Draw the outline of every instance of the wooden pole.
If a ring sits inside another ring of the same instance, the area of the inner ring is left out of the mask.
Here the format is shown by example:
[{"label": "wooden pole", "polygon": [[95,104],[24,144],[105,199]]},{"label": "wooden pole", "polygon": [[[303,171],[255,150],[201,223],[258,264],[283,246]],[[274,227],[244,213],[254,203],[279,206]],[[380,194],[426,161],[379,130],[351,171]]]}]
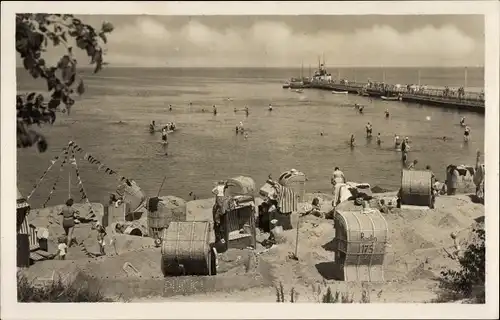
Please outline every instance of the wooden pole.
[{"label": "wooden pole", "polygon": [[300,219],[300,214],[299,214],[297,222],[297,227],[296,227],[297,229],[296,238],[295,255],[296,259],[298,259],[298,245],[299,235]]},{"label": "wooden pole", "polygon": [[166,176],[164,176],[163,180],[157,194],[157,198],[159,196],[162,188],[166,179]]},{"label": "wooden pole", "polygon": [[465,67],[464,76],[464,91],[467,87],[467,82],[468,72],[467,67]]},{"label": "wooden pole", "polygon": [[71,173],[69,170],[68,175],[68,199],[72,198],[71,197]]}]

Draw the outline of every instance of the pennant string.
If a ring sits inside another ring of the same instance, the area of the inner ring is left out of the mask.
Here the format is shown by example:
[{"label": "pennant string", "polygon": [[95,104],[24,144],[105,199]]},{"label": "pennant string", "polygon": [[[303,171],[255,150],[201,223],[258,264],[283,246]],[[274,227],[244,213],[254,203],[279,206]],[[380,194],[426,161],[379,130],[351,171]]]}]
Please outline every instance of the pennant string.
[{"label": "pennant string", "polygon": [[45,178],[48,173],[55,164],[59,159],[67,150],[69,145],[68,143],[68,146],[64,147],[61,152],[50,161],[50,164],[48,168],[46,169],[38,180],[36,184],[34,185],[32,190],[27,197],[27,200],[29,200],[38,188],[42,182]]},{"label": "pennant string", "polygon": [[47,198],[43,204],[43,208],[45,208],[47,203],[51,200],[52,197],[58,183],[60,179],[61,174],[65,165],[68,160],[68,156],[70,147],[69,145],[64,151],[64,158],[60,165],[59,175],[57,176],[55,181],[54,182]]},{"label": "pennant string", "polygon": [[71,161],[70,159],[71,164],[75,167],[75,169],[77,180],[79,191],[81,196],[81,200],[84,200],[88,205],[90,209],[88,213],[92,216],[94,213],[92,205],[88,197],[83,184],[77,162],[76,161],[74,150],[78,150],[78,146],[77,145],[73,145],[71,149],[72,154],[71,155]]},{"label": "pennant string", "polygon": [[99,172],[103,171],[109,175],[117,175],[120,182],[124,180],[131,180],[119,175],[119,172],[110,168],[103,163],[97,159],[91,154],[85,151],[82,147],[78,145],[74,142],[70,140],[70,144],[74,148],[72,149],[78,151],[76,152],[84,153],[83,159],[90,163],[90,164],[97,165],[98,167],[97,171]]}]

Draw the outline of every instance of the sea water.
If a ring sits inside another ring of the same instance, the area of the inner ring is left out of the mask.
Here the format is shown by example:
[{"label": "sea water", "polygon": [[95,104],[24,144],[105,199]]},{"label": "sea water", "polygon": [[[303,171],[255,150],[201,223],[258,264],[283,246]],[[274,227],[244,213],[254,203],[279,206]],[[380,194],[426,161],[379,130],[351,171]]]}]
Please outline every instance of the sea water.
[{"label": "sea water", "polygon": [[[333,95],[327,91],[307,89],[300,93],[280,88],[284,80],[299,74],[301,70],[271,69],[145,69],[107,68],[96,76],[85,70],[86,93],[78,99],[69,116],[61,113],[55,124],[40,129],[49,139],[49,150],[41,155],[34,148],[18,150],[18,186],[26,196],[51,161],[71,139],[85,150],[76,157],[85,190],[92,202],[105,202],[118,185],[117,177],[109,175],[82,159],[86,151],[121,175],[134,179],[148,195],[156,195],[164,178],[165,182],[160,193],[189,199],[191,192],[201,198],[210,196],[215,181],[241,175],[251,176],[259,189],[270,173],[276,179],[283,171],[294,168],[307,174],[306,192],[331,192],[330,177],[333,167],[340,166],[349,181],[365,182],[392,190],[400,187],[401,171],[401,154],[393,149],[393,134],[411,138],[409,160],[417,159],[421,168],[430,165],[439,179],[444,179],[447,164],[474,164],[476,150],[484,151],[484,115],[393,101],[386,101],[353,95]],[[430,69],[421,71],[421,83],[431,86],[460,86],[463,81],[463,72],[459,69]],[[80,197],[75,172],[64,168],[49,205],[64,202],[69,193],[79,202]],[[149,124],[154,119],[159,126],[173,120],[180,130],[169,135],[169,155],[165,156],[160,142],[161,134],[149,134]],[[59,173],[59,166],[55,165],[30,201],[35,208],[44,202]],[[417,69],[393,69],[385,70],[386,81],[403,84],[416,82]],[[34,80],[23,70],[18,70],[18,87],[19,91],[46,90],[42,80]],[[355,74],[358,81],[370,78],[374,81],[381,80],[383,72],[379,69],[357,69]],[[483,86],[481,69],[469,69],[468,84],[477,89]],[[459,124],[462,115],[472,130],[470,142],[463,143],[463,129]],[[365,126],[368,121],[373,125],[373,139],[365,139]],[[249,137],[235,133],[235,127],[242,120]],[[365,106],[363,115],[358,114],[353,107],[354,102]],[[356,135],[356,147],[351,149],[348,144],[351,133]],[[353,70],[342,70],[343,78],[353,79]],[[233,108],[242,109],[247,105],[250,110],[248,118],[243,111],[235,113]],[[375,136],[381,132],[382,144],[378,147]],[[219,112],[215,117],[211,111],[214,104]],[[383,112],[387,109],[391,118],[386,119]],[[271,102],[274,111],[267,111]],[[170,103],[174,110],[168,110]]]}]

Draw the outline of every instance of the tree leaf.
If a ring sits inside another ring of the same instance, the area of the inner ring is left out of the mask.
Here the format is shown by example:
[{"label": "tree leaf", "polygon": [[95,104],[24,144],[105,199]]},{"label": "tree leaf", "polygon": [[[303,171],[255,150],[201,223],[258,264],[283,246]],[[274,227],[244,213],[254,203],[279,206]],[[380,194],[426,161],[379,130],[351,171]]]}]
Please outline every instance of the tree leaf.
[{"label": "tree leaf", "polygon": [[72,72],[71,71],[71,75],[70,75],[68,80],[66,82],[66,86],[71,86],[75,81],[76,77],[76,73]]},{"label": "tree leaf", "polygon": [[84,79],[80,79],[80,80],[79,84],[77,88],[77,92],[80,96],[81,95],[85,92],[85,86],[83,80]]},{"label": "tree leaf", "polygon": [[53,97],[49,102],[48,104],[48,108],[51,109],[55,109],[60,105],[61,101],[60,99],[57,99]]},{"label": "tree leaf", "polygon": [[82,50],[87,48],[87,40],[86,42],[85,38],[81,37],[77,37],[76,42],[76,43],[78,47],[78,48],[82,49]]},{"label": "tree leaf", "polygon": [[35,64],[35,60],[30,56],[26,56],[23,60],[23,64],[25,69],[28,70],[30,70],[34,68]]},{"label": "tree leaf", "polygon": [[32,92],[28,94],[26,100],[29,101],[30,101],[35,97],[36,93],[37,92]]},{"label": "tree leaf", "polygon": [[114,29],[114,25],[109,22],[103,22],[101,29],[102,32],[107,33],[111,33]]},{"label": "tree leaf", "polygon": [[102,33],[99,33],[99,37],[100,37],[106,45],[107,42],[107,38],[104,32],[100,32]]},{"label": "tree leaf", "polygon": [[54,46],[58,46],[60,43],[60,41],[59,36],[58,38],[57,36],[52,39],[53,40],[53,44]]}]

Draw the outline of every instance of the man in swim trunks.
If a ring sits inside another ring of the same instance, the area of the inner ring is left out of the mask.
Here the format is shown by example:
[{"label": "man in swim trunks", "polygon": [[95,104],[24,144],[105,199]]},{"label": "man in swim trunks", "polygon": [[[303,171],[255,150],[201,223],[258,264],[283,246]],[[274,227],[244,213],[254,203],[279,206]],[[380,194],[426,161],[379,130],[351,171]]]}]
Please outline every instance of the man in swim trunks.
[{"label": "man in swim trunks", "polygon": [[460,121],[460,125],[463,126],[465,126],[465,117],[462,117]]},{"label": "man in swim trunks", "polygon": [[366,126],[366,134],[367,138],[372,136],[372,126],[370,122],[368,122]]},{"label": "man in swim trunks", "polygon": [[162,140],[165,144],[168,143],[168,132],[166,127],[165,126],[162,130]]},{"label": "man in swim trunks", "polygon": [[468,126],[465,127],[464,135],[464,139],[465,141],[469,141],[470,137],[470,127]]},{"label": "man in swim trunks", "polygon": [[217,109],[215,105],[213,105],[213,114],[216,115],[217,115]]},{"label": "man in swim trunks", "polygon": [[268,110],[271,111],[273,110],[273,108],[271,104],[269,104]]},{"label": "man in swim trunks", "polygon": [[399,149],[398,148],[400,145],[400,137],[396,134],[395,133],[394,138],[395,149]]}]

